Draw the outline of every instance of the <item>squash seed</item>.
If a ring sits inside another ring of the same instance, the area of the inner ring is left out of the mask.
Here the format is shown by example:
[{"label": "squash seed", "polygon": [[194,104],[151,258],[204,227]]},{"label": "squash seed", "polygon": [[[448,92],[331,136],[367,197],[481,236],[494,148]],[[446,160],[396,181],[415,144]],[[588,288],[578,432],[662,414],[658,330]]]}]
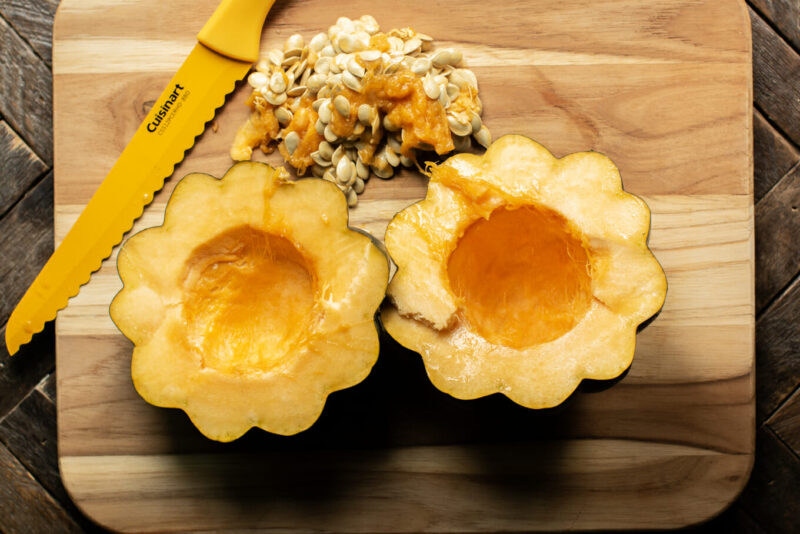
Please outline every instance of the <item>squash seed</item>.
[{"label": "squash seed", "polygon": [[480,115],[473,111],[470,111],[471,117],[470,123],[472,128],[473,134],[478,132],[482,127],[482,121]]},{"label": "squash seed", "polygon": [[325,85],[326,81],[325,75],[317,74],[311,74],[306,81],[307,86],[312,93],[316,93]]},{"label": "squash seed", "polygon": [[459,136],[469,136],[472,132],[472,127],[470,121],[462,121],[461,118],[449,113],[447,117],[449,127],[452,133]]},{"label": "squash seed", "polygon": [[319,57],[314,65],[314,71],[322,76],[327,75],[330,71],[331,59],[327,57]]},{"label": "squash seed", "polygon": [[395,134],[391,134],[387,136],[386,142],[387,146],[397,153],[399,153],[401,149],[402,145],[402,140],[397,138],[399,137]]},{"label": "squash seed", "polygon": [[279,71],[275,71],[272,75],[269,81],[269,88],[272,92],[277,94],[285,91],[287,84],[287,80],[283,72]]},{"label": "squash seed", "polygon": [[321,178],[324,176],[325,168],[320,166],[316,164],[313,164],[311,168],[312,175],[316,177]]},{"label": "squash seed", "polygon": [[401,38],[394,36],[389,36],[387,39],[390,47],[390,51],[393,52],[402,53],[404,49],[405,43]]},{"label": "squash seed", "polygon": [[330,41],[326,33],[320,32],[314,36],[308,44],[308,48],[312,51],[319,53]]},{"label": "squash seed", "polygon": [[301,49],[303,48],[305,44],[302,35],[298,33],[289,36],[286,41],[284,46],[284,50]]},{"label": "squash seed", "polygon": [[275,94],[270,91],[266,91],[264,96],[267,101],[274,106],[279,106],[284,103],[287,99],[287,95],[285,93]]},{"label": "squash seed", "polygon": [[287,124],[292,120],[293,114],[292,112],[283,107],[275,108],[274,113],[275,117],[281,125],[285,126]]},{"label": "squash seed", "polygon": [[446,65],[451,65],[456,66],[462,61],[462,53],[451,48],[448,48],[437,51],[432,57],[432,64],[437,67],[442,67]]},{"label": "squash seed", "polygon": [[304,70],[300,80],[299,85],[307,86],[307,81],[313,71],[309,68],[308,68]]},{"label": "squash seed", "polygon": [[323,168],[332,166],[332,162],[326,159],[320,154],[319,150],[318,150],[311,153],[310,156],[314,163],[318,165]]},{"label": "squash seed", "polygon": [[357,113],[359,121],[365,124],[369,124],[371,121],[373,109],[370,105],[366,104],[361,104],[358,109],[358,113]]},{"label": "squash seed", "polygon": [[423,88],[426,94],[431,100],[435,100],[439,98],[440,92],[440,87],[432,77],[428,73],[423,79]]},{"label": "squash seed", "polygon": [[360,157],[358,157],[355,164],[356,168],[356,173],[359,178],[363,180],[367,179],[369,175],[369,169],[367,165],[365,165]]},{"label": "squash seed", "polygon": [[475,76],[474,72],[468,69],[460,68],[462,69],[456,69],[453,74],[457,73],[464,81],[468,85],[475,89],[478,87],[476,75]]},{"label": "squash seed", "polygon": [[399,157],[391,147],[385,145],[384,150],[384,156],[388,164],[394,167],[398,166],[400,164]]},{"label": "squash seed", "polygon": [[318,113],[319,119],[325,123],[330,123],[332,116],[332,108],[331,104],[330,99],[326,99],[324,103],[319,107]]},{"label": "squash seed", "polygon": [[390,119],[388,115],[386,115],[383,119],[383,126],[386,130],[390,132],[394,132],[400,130],[400,126],[396,124]]},{"label": "squash seed", "polygon": [[338,136],[333,132],[329,124],[324,128],[324,130],[323,135],[326,141],[330,143],[334,143],[338,140]]},{"label": "squash seed", "polygon": [[260,72],[265,73],[269,72],[270,68],[270,62],[268,58],[262,57],[256,64],[255,69]]},{"label": "squash seed", "polygon": [[380,29],[378,24],[375,18],[370,15],[364,15],[358,19],[362,24],[366,32],[371,35],[377,33]]},{"label": "squash seed", "polygon": [[441,86],[440,86],[439,101],[443,108],[448,108],[451,102],[450,98],[446,90],[441,90]]},{"label": "squash seed", "polygon": [[349,100],[343,95],[339,95],[334,98],[333,105],[339,114],[344,117],[349,117],[351,108]]},{"label": "squash seed", "polygon": [[492,142],[492,137],[490,131],[484,125],[478,132],[473,135],[473,137],[479,144],[485,148],[489,148]]},{"label": "squash seed", "polygon": [[446,89],[448,96],[451,101],[456,99],[458,96],[460,92],[460,90],[458,86],[452,83],[448,83],[446,87]]},{"label": "squash seed", "polygon": [[385,169],[378,169],[372,168],[375,175],[382,179],[389,179],[393,177],[394,171],[393,167],[387,165]]},{"label": "squash seed", "polygon": [[338,145],[337,147],[332,153],[331,157],[331,161],[334,166],[338,165],[339,162],[344,155],[344,148],[342,145]]},{"label": "squash seed", "polygon": [[349,183],[354,176],[356,171],[353,163],[347,156],[342,156],[336,165],[336,170],[337,180],[340,183]]},{"label": "squash seed", "polygon": [[268,81],[267,77],[264,73],[256,71],[257,72],[253,72],[249,75],[247,80],[249,85],[255,89],[260,89],[266,85]]},{"label": "squash seed", "polygon": [[347,63],[347,70],[352,74],[358,78],[362,78],[365,75],[366,71],[365,67],[358,63],[355,56],[351,56]]},{"label": "squash seed", "polygon": [[399,158],[401,165],[407,168],[410,168],[414,166],[414,160],[402,154],[400,154]]},{"label": "squash seed", "polygon": [[281,68],[287,68],[300,61],[300,56],[303,51],[295,49],[290,51],[285,54],[284,59],[281,64]]},{"label": "squash seed", "polygon": [[358,201],[357,199],[357,195],[355,190],[351,188],[351,189],[347,190],[346,194],[346,198],[348,207],[352,208],[356,206]]},{"label": "squash seed", "polygon": [[425,75],[430,70],[431,66],[431,62],[429,58],[422,57],[416,59],[412,64],[411,69],[414,73],[420,76]]},{"label": "squash seed", "polygon": [[404,43],[403,51],[406,55],[410,55],[417,51],[421,48],[422,42],[419,38],[413,37]]},{"label": "squash seed", "polygon": [[268,53],[268,57],[271,64],[275,66],[281,66],[284,59],[284,52],[278,49],[273,49]]},{"label": "squash seed", "polygon": [[321,136],[323,136],[326,129],[326,125],[321,119],[317,119],[316,123],[315,124],[315,129],[317,133]]},{"label": "squash seed", "polygon": [[352,186],[352,188],[356,193],[357,194],[362,194],[365,188],[365,183],[364,181],[361,177],[357,177],[354,182]]},{"label": "squash seed", "polygon": [[295,63],[291,68],[291,72],[294,76],[295,80],[296,79],[301,76],[305,70],[308,64],[308,59],[304,59],[298,63]]},{"label": "squash seed", "polygon": [[356,92],[361,92],[362,90],[361,82],[354,75],[348,71],[344,71],[342,74],[342,83],[347,87]]},{"label": "squash seed", "polygon": [[287,150],[290,155],[292,155],[298,146],[300,141],[299,133],[292,131],[285,136],[284,142]]},{"label": "squash seed", "polygon": [[362,59],[362,61],[367,62],[371,62],[376,61],[381,58],[381,51],[372,49],[363,51],[358,53],[358,57]]},{"label": "squash seed", "polygon": [[318,151],[321,157],[325,159],[330,161],[334,150],[332,146],[328,142],[323,140],[319,143]]},{"label": "squash seed", "polygon": [[368,45],[368,35],[366,42],[355,34],[345,33],[340,35],[336,43],[342,52],[347,53],[353,53],[365,49]]},{"label": "squash seed", "polygon": [[465,136],[453,135],[452,137],[454,145],[455,151],[460,152],[464,152],[470,149],[471,145],[471,141],[469,135]]}]

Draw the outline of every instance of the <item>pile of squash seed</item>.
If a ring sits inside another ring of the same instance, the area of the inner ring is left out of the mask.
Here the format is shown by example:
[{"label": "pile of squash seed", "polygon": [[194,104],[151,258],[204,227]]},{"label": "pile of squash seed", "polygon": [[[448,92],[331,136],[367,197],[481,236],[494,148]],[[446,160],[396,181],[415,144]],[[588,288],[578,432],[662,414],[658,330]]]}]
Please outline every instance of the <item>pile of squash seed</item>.
[{"label": "pile of squash seed", "polygon": [[[474,73],[462,66],[462,52],[451,48],[434,50],[432,37],[407,28],[395,29],[385,33],[390,49],[385,52],[372,47],[370,39],[381,31],[373,16],[365,15],[355,21],[342,16],[325,32],[318,33],[307,44],[300,34],[290,35],[282,49],[272,49],[257,64],[248,78],[256,103],[263,98],[281,127],[289,125],[306,97],[313,98],[313,108],[319,115],[314,127],[323,140],[310,156],[313,161],[310,170],[313,175],[333,182],[345,193],[349,207],[354,207],[372,173],[382,179],[390,179],[398,166],[412,167],[416,162],[416,153],[400,154],[405,132],[374,107],[363,103],[356,111],[358,119],[352,136],[340,138],[330,129],[331,113],[339,113],[345,116],[351,113],[351,103],[339,92],[343,86],[361,93],[365,62],[380,62],[377,72],[389,74],[405,68],[421,78],[424,91],[429,99],[439,101],[445,111],[455,151],[462,152],[470,149],[473,141],[487,148],[491,143],[491,134],[481,121],[482,104],[478,95],[477,79]],[[288,163],[301,141],[298,132],[281,130],[276,138]],[[365,162],[359,154],[364,142],[361,134],[368,129],[381,132],[381,141],[370,160]],[[421,144],[418,150],[431,150],[432,146]],[[306,168],[298,168],[298,173],[303,174]],[[457,98],[460,104],[451,107]]]}]

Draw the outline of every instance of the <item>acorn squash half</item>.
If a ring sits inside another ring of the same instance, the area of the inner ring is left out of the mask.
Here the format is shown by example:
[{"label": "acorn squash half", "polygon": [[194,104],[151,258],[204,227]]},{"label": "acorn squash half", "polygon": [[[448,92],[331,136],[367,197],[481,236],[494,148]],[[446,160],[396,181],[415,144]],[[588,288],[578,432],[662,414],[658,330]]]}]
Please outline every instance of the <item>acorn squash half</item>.
[{"label": "acorn squash half", "polygon": [[389,224],[385,237],[386,248],[399,269],[387,289],[392,302],[382,310],[382,322],[388,333],[401,344],[421,354],[431,381],[437,388],[458,398],[471,399],[498,392],[531,409],[557,406],[571,394],[582,379],[609,379],[619,376],[632,362],[637,326],[657,312],[663,304],[667,288],[664,272],[646,245],[651,212],[641,199],[623,191],[619,171],[610,159],[596,152],[577,153],[558,159],[538,143],[517,134],[499,138],[483,155],[459,154],[432,168],[426,199],[401,211]]},{"label": "acorn squash half", "polygon": [[118,270],[124,286],[111,303],[110,315],[122,332],[133,342],[132,375],[135,388],[146,401],[157,406],[182,408],[201,432],[214,440],[231,441],[255,426],[277,434],[291,435],[310,427],[320,415],[328,393],[358,384],[368,375],[379,354],[379,342],[374,318],[388,283],[388,260],[367,235],[349,229],[346,198],[334,184],[318,179],[284,182],[282,173],[263,163],[245,162],[234,165],[221,180],[205,174],[189,174],[177,186],[167,206],[163,226],[147,229],[128,239],[119,253]]}]

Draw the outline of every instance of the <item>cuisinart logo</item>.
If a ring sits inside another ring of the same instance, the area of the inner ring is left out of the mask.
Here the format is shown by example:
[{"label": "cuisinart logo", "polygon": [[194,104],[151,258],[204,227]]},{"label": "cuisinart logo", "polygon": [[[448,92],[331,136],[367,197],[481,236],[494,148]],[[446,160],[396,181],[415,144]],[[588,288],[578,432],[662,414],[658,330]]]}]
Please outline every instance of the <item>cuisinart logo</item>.
[{"label": "cuisinart logo", "polygon": [[159,136],[171,121],[173,115],[182,105],[183,101],[185,101],[189,94],[182,85],[176,83],[174,89],[157,111],[153,120],[148,123],[146,127],[148,132],[154,133],[159,130]]}]

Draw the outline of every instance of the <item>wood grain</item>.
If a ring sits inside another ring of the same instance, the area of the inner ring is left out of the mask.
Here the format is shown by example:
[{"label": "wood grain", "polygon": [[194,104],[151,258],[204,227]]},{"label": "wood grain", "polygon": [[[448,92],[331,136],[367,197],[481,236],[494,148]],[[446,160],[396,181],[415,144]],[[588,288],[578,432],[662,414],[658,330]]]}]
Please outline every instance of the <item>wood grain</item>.
[{"label": "wood grain", "polygon": [[56,411],[54,403],[34,388],[15,410],[4,418],[0,424],[0,439],[6,446],[50,493],[62,503],[69,503],[70,500],[62,486],[57,461],[57,440],[55,420]]},{"label": "wood grain", "polygon": [[4,154],[0,162],[0,216],[4,215],[13,204],[17,202],[31,185],[47,168],[38,156],[26,145],[6,122],[0,120],[0,153]]},{"label": "wood grain", "polygon": [[765,113],[796,145],[800,145],[800,101],[797,97],[796,81],[800,76],[800,55],[787,44],[779,35],[775,33],[761,17],[751,10],[752,30],[754,37],[753,58],[755,102]]},{"label": "wood grain", "polygon": [[[51,113],[52,105],[51,74],[45,63],[31,51],[17,33],[4,19],[0,16],[0,41],[3,45],[0,49],[0,78],[6,83],[0,83],[0,113],[48,165],[52,163],[53,154],[52,143],[52,118]],[[10,80],[26,80],[25,84],[9,83]]]},{"label": "wood grain", "polygon": [[800,487],[795,483],[800,477],[800,459],[766,427],[759,430],[757,437],[757,446],[760,452],[753,470],[752,479],[741,496],[741,503],[768,532],[795,533],[800,525]]},{"label": "wood grain", "polygon": [[754,160],[755,167],[754,172],[754,200],[757,204],[764,196],[800,159],[800,152],[775,129],[757,109],[754,113],[754,152],[757,156]]},{"label": "wood grain", "polygon": [[51,53],[53,20],[59,0],[46,0],[35,2],[28,0],[5,0],[0,8],[0,13],[31,46],[36,53],[42,58],[47,65],[51,65]]},{"label": "wood grain", "polygon": [[800,4],[793,0],[750,0],[751,3],[769,20],[774,24],[788,41],[793,45],[796,50],[800,50]]},{"label": "wood grain", "polygon": [[794,451],[800,450],[800,389],[797,389],[786,401],[770,418],[767,423],[777,436]]},{"label": "wood grain", "polygon": [[[0,283],[4,289],[0,295],[0,322],[4,336],[6,319],[16,303],[52,251],[53,230],[51,226],[53,201],[52,196],[53,178],[50,172],[12,208],[0,222]],[[54,330],[51,324],[41,336],[37,336],[32,343],[22,349],[18,355],[11,359],[4,344],[0,344],[0,394],[0,418],[16,405],[54,366],[53,337]]]},{"label": "wood grain", "polygon": [[52,373],[45,376],[42,380],[35,388],[44,395],[48,399],[55,404],[56,396],[56,382],[55,375]]},{"label": "wood grain", "polygon": [[800,378],[800,342],[795,335],[797,331],[797,319],[800,315],[800,278],[797,278],[759,319],[757,325],[757,336],[759,341],[757,345],[756,365],[758,377],[757,388],[759,402],[757,406],[759,422],[765,420],[796,387]]},{"label": "wood grain", "polygon": [[0,222],[0,283],[9,290],[0,293],[0,324],[4,324],[10,314],[53,250],[52,205],[53,174],[49,173],[37,186],[28,192]]},{"label": "wood grain", "polygon": [[[495,5],[469,0],[456,10],[420,0],[396,4],[354,0],[345,10],[333,3],[278,2],[270,16],[261,48],[278,45],[291,33],[315,34],[343,14],[371,13],[386,27],[409,25],[461,50],[479,78],[485,121],[496,136],[510,131],[535,137],[559,156],[589,148],[609,154],[619,166],[627,190],[642,195],[652,210],[651,247],[666,270],[670,286],[664,310],[640,335],[634,365],[617,385],[587,384],[559,410],[532,413],[496,396],[467,403],[440,393],[428,382],[419,358],[384,336],[379,362],[362,385],[332,395],[319,422],[307,432],[288,438],[253,431],[231,445],[204,440],[181,412],[150,407],[132,389],[129,366],[131,345],[108,320],[108,303],[119,287],[113,254],[57,320],[59,447],[64,483],[84,511],[106,525],[131,532],[266,528],[355,532],[504,531],[569,529],[662,528],[696,523],[722,510],[742,489],[752,463],[755,420],[753,366],[754,300],[751,68],[747,10],[741,2],[675,0],[647,3],[611,0],[598,10],[590,0],[573,0]],[[62,239],[168,79],[191,48],[196,30],[215,7],[212,1],[168,7],[186,15],[175,19],[168,35],[156,28],[167,7],[158,1],[125,2],[64,0],[57,17],[54,45],[55,136],[56,140],[55,241]],[[221,176],[231,163],[227,155],[233,133],[246,115],[246,86],[236,91],[215,119],[218,129],[203,134],[132,231],[159,224],[177,177],[196,170]],[[381,237],[389,216],[425,195],[425,179],[409,171],[390,181],[371,180],[350,222]],[[92,93],[96,104],[86,107],[78,95]]]},{"label": "wood grain", "polygon": [[761,201],[756,208],[757,219],[756,232],[756,271],[757,309],[761,310],[768,303],[793,279],[800,270],[800,249],[797,245],[797,237],[800,233],[800,166],[796,165]]},{"label": "wood grain", "polygon": [[42,532],[79,533],[83,530],[60,508],[49,494],[38,484],[4,445],[0,444],[0,515],[3,519],[3,529],[8,534],[17,534]]}]

